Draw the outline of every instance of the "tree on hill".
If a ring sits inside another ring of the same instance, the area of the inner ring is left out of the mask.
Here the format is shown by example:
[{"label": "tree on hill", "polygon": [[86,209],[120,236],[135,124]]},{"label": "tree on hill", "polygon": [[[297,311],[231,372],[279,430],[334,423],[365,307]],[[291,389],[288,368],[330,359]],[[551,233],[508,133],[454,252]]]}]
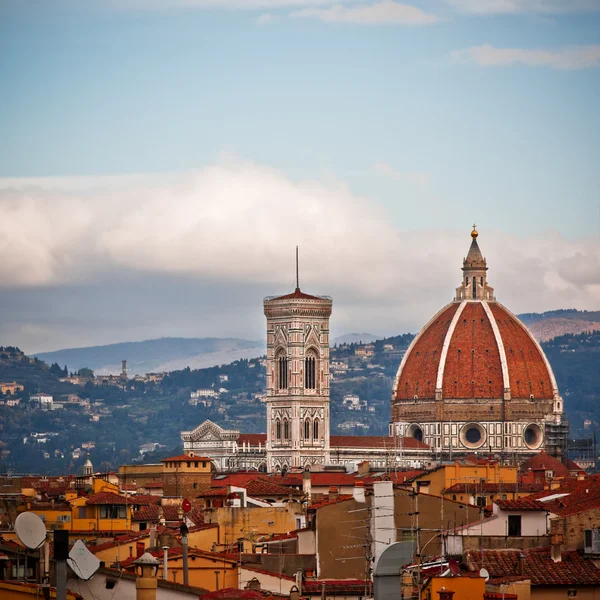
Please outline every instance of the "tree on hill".
[{"label": "tree on hill", "polygon": [[78,376],[83,378],[87,378],[91,379],[94,378],[94,371],[88,368],[84,367],[78,370],[77,373]]}]

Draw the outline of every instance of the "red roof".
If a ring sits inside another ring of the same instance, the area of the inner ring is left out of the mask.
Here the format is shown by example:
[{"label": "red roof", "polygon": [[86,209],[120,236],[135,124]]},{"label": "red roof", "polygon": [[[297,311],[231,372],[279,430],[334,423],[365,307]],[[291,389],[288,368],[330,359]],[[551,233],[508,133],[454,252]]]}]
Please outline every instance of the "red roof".
[{"label": "red roof", "polygon": [[530,470],[533,471],[553,471],[555,477],[569,477],[570,473],[568,468],[559,460],[543,451],[530,458],[521,465],[521,471],[526,472]]},{"label": "red roof", "polygon": [[[141,508],[133,513],[132,518],[133,521],[151,521],[158,522],[160,518],[160,505],[148,505]],[[167,522],[176,522],[180,520],[180,514],[177,506],[169,505],[162,506],[162,517]],[[203,517],[201,512],[196,509],[192,509],[192,511],[183,514],[196,524],[203,523]]]},{"label": "red roof", "polygon": [[314,503],[308,506],[308,510],[313,510],[321,508],[327,506],[347,501],[353,499],[353,495],[340,495],[334,499],[329,499]]},{"label": "red roof", "polygon": [[453,493],[475,493],[490,494],[513,493],[533,493],[543,490],[543,484],[539,483],[535,484],[486,482],[482,484],[474,482],[464,482],[455,484],[444,490],[444,494]]},{"label": "red roof", "polygon": [[391,450],[395,448],[415,448],[429,449],[428,445],[413,438],[397,438],[385,436],[330,436],[330,446],[333,448],[350,447],[355,448],[359,447],[368,448],[386,448]]},{"label": "red roof", "polygon": [[520,555],[523,555],[523,576],[530,578],[533,585],[600,585],[600,571],[591,560],[584,559],[577,551],[561,552],[561,562],[554,562],[551,557],[549,548],[537,548],[529,550],[507,550],[497,551],[487,550],[467,551],[466,556],[471,569],[475,571],[485,567],[493,578],[512,576],[521,572]]},{"label": "red roof", "polygon": [[280,485],[271,482],[265,479],[261,478],[259,479],[255,479],[246,484],[247,494],[252,497],[273,496],[303,496],[302,492],[293,488]]},{"label": "red roof", "polygon": [[496,500],[495,502],[502,510],[511,511],[524,511],[549,510],[546,504],[530,497],[521,498],[512,500]]},{"label": "red roof", "polygon": [[[558,488],[551,490],[547,490],[534,494],[533,497],[541,501],[546,506],[548,511],[561,516],[567,516],[587,511],[593,509],[600,508],[600,476],[596,475],[590,475],[586,479],[580,480],[571,479],[566,481]],[[563,494],[567,494],[548,501],[543,501],[545,498]]]},{"label": "red roof", "polygon": [[127,504],[131,505],[134,504],[131,499],[111,492],[99,492],[101,493],[92,494],[86,498],[86,504],[91,505],[122,505]]},{"label": "red roof", "polygon": [[209,458],[196,455],[191,456],[186,454],[182,454],[184,455],[175,456],[167,458],[161,460],[161,462],[165,462],[170,461],[168,462],[197,461],[205,461],[209,462],[212,460]]},{"label": "red roof", "polygon": [[249,444],[252,446],[258,446],[260,442],[260,444],[264,446],[266,443],[266,433],[244,433],[240,434],[237,440],[237,444],[240,446],[244,443]]},{"label": "red roof", "polygon": [[198,494],[197,498],[214,497],[227,497],[227,488],[213,488],[215,489],[210,489],[202,492]]},{"label": "red roof", "polygon": [[285,295],[274,297],[276,298],[271,298],[267,301],[280,300],[298,299],[315,300],[323,300],[324,298],[307,294],[303,292],[297,287],[294,292]]},{"label": "red roof", "polygon": [[265,594],[261,592],[252,590],[243,590],[235,588],[225,588],[220,590],[206,593],[207,594],[201,594],[199,598],[201,600],[265,600]]},{"label": "red roof", "polygon": [[[553,399],[553,388],[552,377],[541,349],[534,341],[523,323],[499,304],[491,301],[487,303],[493,319],[493,325],[481,300],[466,303],[452,331],[451,324],[461,303],[454,302],[446,306],[423,329],[406,355],[398,377],[394,396],[395,400],[412,400],[416,396],[421,399],[434,399],[440,365],[442,371],[442,394],[444,398],[465,399],[499,399],[503,397],[504,384],[501,354],[493,326],[498,330],[504,348],[512,399],[529,399],[531,394],[537,399]],[[444,364],[440,364],[448,332],[451,333]]]},{"label": "red roof", "polygon": [[303,592],[314,594],[322,593],[323,586],[327,595],[364,594],[366,585],[370,586],[371,581],[366,582],[363,580],[350,579],[346,580],[307,580],[302,584]]}]

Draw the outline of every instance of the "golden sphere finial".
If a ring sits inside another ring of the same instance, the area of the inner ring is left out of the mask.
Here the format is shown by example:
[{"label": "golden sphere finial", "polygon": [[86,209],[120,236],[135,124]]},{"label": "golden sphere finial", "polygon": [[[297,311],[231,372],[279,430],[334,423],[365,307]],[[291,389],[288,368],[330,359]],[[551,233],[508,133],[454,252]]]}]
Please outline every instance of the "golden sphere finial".
[{"label": "golden sphere finial", "polygon": [[473,224],[473,229],[471,233],[471,236],[475,241],[478,236],[478,232],[476,228],[476,224]]}]

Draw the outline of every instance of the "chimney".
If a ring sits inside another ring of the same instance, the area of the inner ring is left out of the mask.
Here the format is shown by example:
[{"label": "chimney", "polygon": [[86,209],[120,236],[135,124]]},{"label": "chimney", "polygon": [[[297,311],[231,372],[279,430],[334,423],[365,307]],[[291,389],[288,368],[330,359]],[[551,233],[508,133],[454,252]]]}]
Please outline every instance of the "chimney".
[{"label": "chimney", "polygon": [[370,462],[365,460],[359,463],[358,462],[358,467],[357,471],[359,476],[363,476],[368,474],[370,471]]},{"label": "chimney", "polygon": [[550,521],[550,535],[551,557],[554,562],[561,562],[561,555],[563,540],[563,528],[564,524],[562,518],[552,518]]},{"label": "chimney", "polygon": [[355,501],[361,503],[365,503],[365,496],[364,481],[355,481],[353,491],[353,497]]},{"label": "chimney", "polygon": [[525,574],[525,563],[526,557],[524,553],[520,551],[519,556],[519,575],[524,576]]},{"label": "chimney", "polygon": [[256,578],[254,578],[249,581],[248,582],[245,588],[245,589],[259,592],[260,590],[261,592],[261,585],[260,581]]},{"label": "chimney", "polygon": [[156,525],[152,525],[149,530],[149,547],[153,549],[156,545],[157,530]]},{"label": "chimney", "polygon": [[311,484],[311,475],[310,471],[304,471],[302,484],[303,486],[303,492],[307,498],[308,503],[311,504],[311,495],[312,491]]},{"label": "chimney", "polygon": [[145,546],[143,542],[136,542],[136,558],[140,558],[145,552]]},{"label": "chimney", "polygon": [[329,489],[329,501],[333,501],[337,500],[338,496],[338,487],[336,486],[330,486]]}]

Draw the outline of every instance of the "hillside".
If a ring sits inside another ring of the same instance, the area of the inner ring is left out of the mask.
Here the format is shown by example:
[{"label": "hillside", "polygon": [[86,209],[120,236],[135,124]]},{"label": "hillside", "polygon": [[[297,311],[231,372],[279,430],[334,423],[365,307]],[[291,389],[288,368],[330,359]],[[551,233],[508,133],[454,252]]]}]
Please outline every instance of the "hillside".
[{"label": "hillside", "polygon": [[542,313],[526,313],[518,316],[528,327],[539,341],[547,341],[557,337],[572,334],[577,335],[583,333],[594,331],[600,331],[600,311],[580,311],[573,309],[559,310]]},{"label": "hillside", "polygon": [[61,365],[67,365],[70,371],[76,371],[83,367],[88,367],[98,374],[120,373],[122,360],[126,359],[128,371],[130,375],[170,371],[186,368],[202,368],[229,363],[242,358],[249,358],[261,355],[264,351],[264,341],[251,341],[234,338],[161,338],[137,342],[128,342],[97,346],[59,350],[36,355],[37,358],[49,364],[55,362]]}]

